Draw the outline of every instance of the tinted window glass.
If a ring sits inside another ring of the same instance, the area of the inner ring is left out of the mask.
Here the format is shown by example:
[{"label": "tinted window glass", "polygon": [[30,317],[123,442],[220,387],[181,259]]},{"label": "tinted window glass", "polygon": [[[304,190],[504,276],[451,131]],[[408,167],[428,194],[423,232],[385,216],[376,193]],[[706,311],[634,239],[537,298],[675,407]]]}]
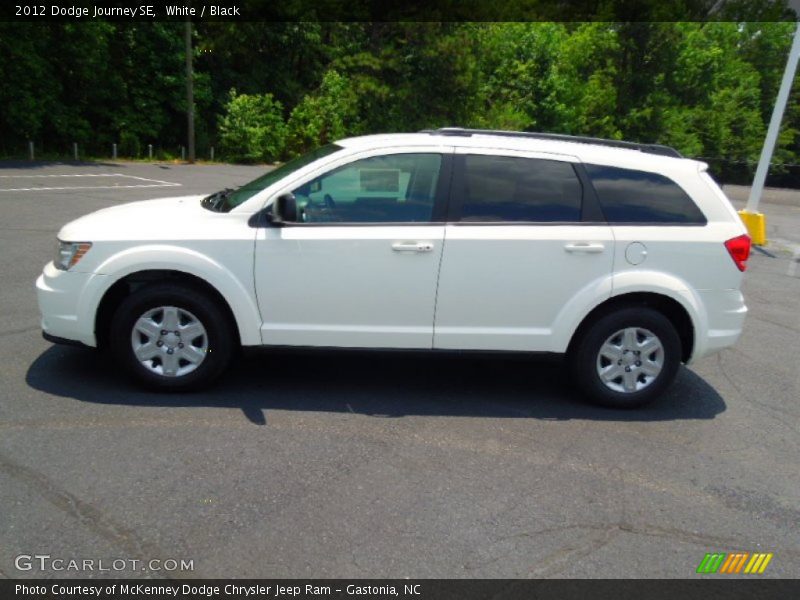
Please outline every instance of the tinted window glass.
[{"label": "tinted window glass", "polygon": [[466,155],[465,160],[465,172],[461,221],[497,221],[570,222],[581,221],[582,186],[571,164],[566,162],[500,156]]},{"label": "tinted window glass", "polygon": [[239,205],[269,186],[305,166],[319,159],[343,149],[335,144],[329,144],[299,157],[295,158],[237,189],[227,196],[226,201],[227,210]]},{"label": "tinted window glass", "polygon": [[359,160],[329,172],[305,184],[294,191],[298,204],[300,219],[304,222],[344,222],[348,223],[391,222],[427,222],[431,220],[442,157],[440,154],[396,154]]},{"label": "tinted window glass", "polygon": [[684,223],[689,224],[706,223],[705,217],[689,196],[673,181],[662,175],[634,170],[586,164],[586,168],[596,191],[606,219],[613,223]]}]

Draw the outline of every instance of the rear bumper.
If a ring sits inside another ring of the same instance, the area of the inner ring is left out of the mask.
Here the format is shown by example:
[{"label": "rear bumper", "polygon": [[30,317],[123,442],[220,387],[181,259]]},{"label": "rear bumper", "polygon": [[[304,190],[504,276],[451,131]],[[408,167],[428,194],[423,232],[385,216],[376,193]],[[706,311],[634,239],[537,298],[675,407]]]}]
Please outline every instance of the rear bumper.
[{"label": "rear bumper", "polygon": [[96,346],[94,331],[93,307],[88,306],[85,298],[88,285],[93,278],[104,276],[88,273],[83,273],[58,270],[52,263],[48,263],[36,282],[37,300],[42,319],[41,326],[45,339],[62,343],[70,342],[93,347]]},{"label": "rear bumper", "polygon": [[705,307],[707,323],[705,328],[696,331],[695,347],[690,362],[709,355],[736,344],[741,334],[746,316],[748,311],[742,293],[738,290],[707,290],[697,292],[701,299],[701,305]]}]

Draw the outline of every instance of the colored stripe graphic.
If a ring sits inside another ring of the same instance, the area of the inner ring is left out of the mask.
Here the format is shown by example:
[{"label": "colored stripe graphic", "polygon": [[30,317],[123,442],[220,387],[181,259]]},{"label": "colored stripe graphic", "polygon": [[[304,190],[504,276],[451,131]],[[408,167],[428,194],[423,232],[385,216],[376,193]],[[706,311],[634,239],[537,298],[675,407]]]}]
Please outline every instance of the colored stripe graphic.
[{"label": "colored stripe graphic", "polygon": [[762,574],[773,557],[773,553],[754,553],[743,573],[758,574]]},{"label": "colored stripe graphic", "polygon": [[703,574],[712,574],[716,573],[725,574],[763,574],[774,555],[773,553],[753,553],[752,555],[748,552],[736,552],[732,553],[706,553],[700,564],[695,572]]},{"label": "colored stripe graphic", "polygon": [[726,557],[726,553],[707,553],[697,569],[696,573],[705,573],[707,574],[716,573],[723,561]]},{"label": "colored stripe graphic", "polygon": [[719,572],[721,573],[725,573],[729,574],[738,573],[742,568],[750,553],[730,553]]}]

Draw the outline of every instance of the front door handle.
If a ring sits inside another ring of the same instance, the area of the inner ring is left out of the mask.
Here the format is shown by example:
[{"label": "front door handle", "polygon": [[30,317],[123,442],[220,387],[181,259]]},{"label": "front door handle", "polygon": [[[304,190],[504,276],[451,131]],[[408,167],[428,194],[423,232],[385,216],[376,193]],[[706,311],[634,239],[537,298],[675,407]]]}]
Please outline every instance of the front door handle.
[{"label": "front door handle", "polygon": [[564,247],[567,252],[574,253],[587,253],[594,254],[603,252],[605,248],[604,244],[600,243],[595,243],[576,242],[572,243],[567,243]]},{"label": "front door handle", "polygon": [[416,252],[420,253],[425,252],[431,252],[434,246],[432,242],[422,241],[416,241],[412,242],[396,242],[392,244],[392,250],[398,252]]}]

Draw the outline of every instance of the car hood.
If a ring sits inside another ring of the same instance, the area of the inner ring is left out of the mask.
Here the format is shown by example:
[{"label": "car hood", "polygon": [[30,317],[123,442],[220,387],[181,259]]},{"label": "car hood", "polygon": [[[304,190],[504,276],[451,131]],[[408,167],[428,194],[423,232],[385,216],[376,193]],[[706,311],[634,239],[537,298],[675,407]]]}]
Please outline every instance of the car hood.
[{"label": "car hood", "polygon": [[155,199],[118,205],[102,209],[79,218],[63,226],[57,235],[61,241],[91,241],[175,237],[178,230],[185,230],[190,222],[207,219],[212,215],[217,214],[202,208],[201,203],[203,195],[187,196]]}]

